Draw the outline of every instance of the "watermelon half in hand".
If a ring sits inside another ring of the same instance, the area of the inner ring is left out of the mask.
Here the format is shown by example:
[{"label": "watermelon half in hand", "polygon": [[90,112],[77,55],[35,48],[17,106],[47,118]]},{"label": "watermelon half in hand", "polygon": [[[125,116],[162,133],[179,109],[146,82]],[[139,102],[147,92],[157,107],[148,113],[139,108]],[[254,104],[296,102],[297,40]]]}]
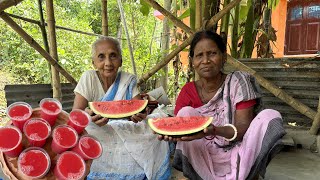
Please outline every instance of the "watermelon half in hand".
[{"label": "watermelon half in hand", "polygon": [[131,116],[140,112],[144,110],[148,103],[148,100],[117,100],[119,101],[114,101],[94,102],[89,102],[89,106],[91,110],[95,113],[107,118],[122,118]]},{"label": "watermelon half in hand", "polygon": [[190,117],[171,117],[148,119],[148,123],[151,129],[157,133],[159,134],[166,135],[187,135],[198,132],[209,126],[212,123],[213,119],[212,117],[192,116]]}]

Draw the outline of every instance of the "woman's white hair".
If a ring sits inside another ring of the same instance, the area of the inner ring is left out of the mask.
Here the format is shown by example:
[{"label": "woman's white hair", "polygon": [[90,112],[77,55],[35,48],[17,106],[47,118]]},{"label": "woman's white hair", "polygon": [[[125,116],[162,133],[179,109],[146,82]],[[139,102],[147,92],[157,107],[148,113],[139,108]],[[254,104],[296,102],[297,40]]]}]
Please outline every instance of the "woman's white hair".
[{"label": "woman's white hair", "polygon": [[92,58],[95,57],[96,53],[95,55],[96,52],[97,44],[101,43],[99,42],[107,41],[111,42],[115,45],[120,56],[121,57],[122,57],[122,53],[119,41],[117,39],[107,36],[100,36],[92,45],[92,46],[91,50]]}]

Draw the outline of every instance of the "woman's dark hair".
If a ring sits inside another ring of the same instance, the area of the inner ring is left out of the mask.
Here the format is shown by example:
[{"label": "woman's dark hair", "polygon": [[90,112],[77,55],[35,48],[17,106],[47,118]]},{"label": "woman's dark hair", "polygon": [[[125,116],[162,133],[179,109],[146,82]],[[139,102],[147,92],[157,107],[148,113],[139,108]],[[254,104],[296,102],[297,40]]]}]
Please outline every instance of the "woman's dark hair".
[{"label": "woman's dark hair", "polygon": [[219,49],[222,53],[225,53],[226,51],[226,44],[224,42],[223,38],[221,36],[214,32],[213,31],[205,30],[206,31],[202,31],[196,32],[190,46],[189,55],[192,58],[194,55],[194,49],[196,45],[200,40],[205,39],[209,39],[215,42],[217,45]]}]

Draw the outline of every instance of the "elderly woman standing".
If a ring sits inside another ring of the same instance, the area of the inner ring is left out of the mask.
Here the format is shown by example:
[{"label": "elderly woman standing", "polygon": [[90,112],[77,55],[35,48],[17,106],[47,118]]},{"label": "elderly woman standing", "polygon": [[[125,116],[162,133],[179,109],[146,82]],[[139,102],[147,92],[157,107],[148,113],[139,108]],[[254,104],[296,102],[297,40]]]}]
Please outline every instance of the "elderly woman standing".
[{"label": "elderly woman standing", "polygon": [[168,179],[170,175],[169,158],[169,148],[167,143],[160,143],[144,121],[141,121],[146,118],[147,114],[143,113],[139,113],[132,116],[127,120],[109,120],[93,113],[88,107],[88,102],[95,101],[106,101],[130,99],[141,99],[136,82],[136,76],[119,70],[122,65],[122,58],[120,46],[118,41],[109,37],[102,37],[93,43],[92,48],[92,62],[96,70],[90,70],[85,72],[81,77],[78,84],[74,90],[75,94],[73,109],[82,109],[89,113],[92,117],[92,122],[86,129],[88,133],[94,135],[102,142],[103,148],[103,153],[101,157],[93,162],[87,179],[164,179]]},{"label": "elderly woman standing", "polygon": [[175,153],[173,166],[178,170],[183,171],[184,175],[191,179],[220,180],[220,179],[237,180],[252,179],[259,174],[264,176],[266,166],[273,152],[278,151],[281,144],[279,140],[285,133],[283,128],[281,115],[277,111],[269,109],[260,111],[260,99],[261,95],[257,84],[254,78],[247,73],[238,71],[226,75],[222,71],[226,58],[226,46],[219,35],[210,31],[202,31],[196,33],[190,47],[189,55],[195,70],[199,75],[199,80],[188,83],[183,87],[176,101],[175,114],[178,116],[210,116],[214,118],[213,123],[203,131],[191,136],[177,137],[159,136],[160,140],[165,140],[178,141]]}]

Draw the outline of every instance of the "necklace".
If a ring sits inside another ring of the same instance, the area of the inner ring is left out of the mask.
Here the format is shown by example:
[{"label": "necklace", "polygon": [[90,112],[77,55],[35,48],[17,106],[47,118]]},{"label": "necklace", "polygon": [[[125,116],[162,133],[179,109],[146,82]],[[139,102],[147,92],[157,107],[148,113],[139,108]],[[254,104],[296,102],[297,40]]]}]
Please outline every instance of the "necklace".
[{"label": "necklace", "polygon": [[[201,95],[202,101],[203,103],[207,103],[208,102],[205,97],[203,93],[203,88],[206,92],[207,94],[215,92],[220,88],[223,83],[223,73],[220,78],[220,82],[218,86],[214,89],[209,91],[205,90],[204,86],[204,83],[201,83],[200,93]],[[209,98],[209,99],[210,100],[212,97]]]}]

